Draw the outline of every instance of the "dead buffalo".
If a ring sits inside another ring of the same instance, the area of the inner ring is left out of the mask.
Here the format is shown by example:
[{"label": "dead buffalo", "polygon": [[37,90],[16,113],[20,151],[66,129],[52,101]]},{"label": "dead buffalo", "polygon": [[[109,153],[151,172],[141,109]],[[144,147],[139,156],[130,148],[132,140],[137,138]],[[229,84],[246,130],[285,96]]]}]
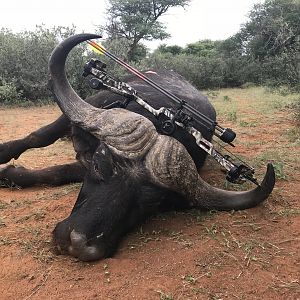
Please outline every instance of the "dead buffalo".
[{"label": "dead buffalo", "polygon": [[[54,185],[83,180],[83,184],[75,205],[69,217],[58,223],[53,233],[53,240],[58,250],[84,261],[96,260],[112,255],[125,233],[149,216],[163,209],[198,207],[204,209],[230,210],[245,209],[255,206],[267,198],[274,187],[275,179],[273,167],[269,163],[263,183],[254,189],[246,192],[235,192],[218,189],[211,186],[202,180],[198,173],[207,155],[195,143],[194,138],[180,128],[171,136],[161,134],[158,120],[134,102],[130,103],[127,110],[119,108],[101,109],[121,97],[104,91],[84,101],[72,89],[65,75],[65,61],[71,49],[81,42],[99,37],[91,34],[81,34],[70,37],[58,45],[53,52],[49,62],[49,68],[51,77],[50,85],[57,102],[64,114],[57,120],[22,139],[5,143],[0,146],[0,162],[5,163],[12,158],[16,158],[28,148],[47,146],[70,131],[79,162],[72,164],[31,171],[21,167],[17,168],[10,166],[0,170],[0,180],[23,187],[35,184],[50,184]],[[210,118],[216,120],[215,111],[207,99],[178,74],[165,72],[149,73],[148,76]],[[140,96],[156,108],[170,105],[167,98],[136,78],[129,76],[125,80],[138,91]],[[212,134],[205,126],[198,128],[206,139],[211,140]]]}]

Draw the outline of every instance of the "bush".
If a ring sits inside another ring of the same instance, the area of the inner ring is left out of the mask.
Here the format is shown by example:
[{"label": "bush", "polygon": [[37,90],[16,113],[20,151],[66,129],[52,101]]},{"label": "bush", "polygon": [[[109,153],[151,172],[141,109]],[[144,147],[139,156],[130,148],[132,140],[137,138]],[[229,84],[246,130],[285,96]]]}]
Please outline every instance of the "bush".
[{"label": "bush", "polygon": [[4,105],[11,104],[15,104],[19,103],[22,99],[22,95],[21,91],[17,91],[17,90],[16,86],[12,83],[8,83],[2,79],[2,81],[0,78],[0,104],[6,104]]},{"label": "bush", "polygon": [[228,87],[237,87],[247,82],[249,77],[253,78],[255,83],[260,80],[253,75],[254,71],[249,67],[249,63],[247,59],[243,57],[229,57],[225,58],[218,55],[207,57],[201,57],[192,55],[182,54],[173,55],[170,53],[156,53],[153,54],[139,66],[141,68],[160,68],[171,69],[177,72],[183,76],[198,88],[201,89],[208,89]]},{"label": "bush", "polygon": [[295,103],[295,118],[298,125],[300,128],[300,98],[298,98],[298,99]]},{"label": "bush", "polygon": [[141,68],[171,69],[177,72],[183,76],[192,83],[199,89],[210,88],[218,88],[223,86],[223,63],[220,59],[216,58],[211,58],[207,59],[203,57],[199,57],[191,55],[183,54],[179,54],[174,56],[169,53],[164,54],[156,53],[152,55],[139,66]]},{"label": "bush", "polygon": [[[48,89],[48,62],[50,54],[59,41],[75,33],[75,27],[70,28],[66,27],[54,27],[50,29],[38,26],[35,31],[27,31],[19,33],[13,33],[7,29],[0,29],[0,42],[1,46],[0,53],[0,77],[5,79],[6,84],[2,88],[3,100],[6,93],[15,91],[15,96],[22,95],[22,98],[19,97],[19,101],[31,101],[39,105],[42,102],[48,103],[53,97]],[[90,93],[90,89],[83,79],[82,75],[83,66],[86,61],[86,47],[81,45],[73,50],[68,59],[67,66],[67,73],[71,83],[78,93],[84,97]],[[13,97],[9,99],[17,99],[17,97]],[[13,101],[7,99],[4,101]]]}]

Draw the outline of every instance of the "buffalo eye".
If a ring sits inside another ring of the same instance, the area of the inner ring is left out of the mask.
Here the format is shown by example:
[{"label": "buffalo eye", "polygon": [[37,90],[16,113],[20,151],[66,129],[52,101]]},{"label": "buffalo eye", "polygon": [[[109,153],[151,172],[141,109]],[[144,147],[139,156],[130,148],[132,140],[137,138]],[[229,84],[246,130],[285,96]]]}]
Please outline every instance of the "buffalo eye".
[{"label": "buffalo eye", "polygon": [[98,148],[96,150],[93,156],[93,160],[92,165],[94,175],[97,179],[102,181],[106,181],[111,177],[113,176],[114,172],[113,159],[110,151],[106,145],[104,144],[100,144]]}]

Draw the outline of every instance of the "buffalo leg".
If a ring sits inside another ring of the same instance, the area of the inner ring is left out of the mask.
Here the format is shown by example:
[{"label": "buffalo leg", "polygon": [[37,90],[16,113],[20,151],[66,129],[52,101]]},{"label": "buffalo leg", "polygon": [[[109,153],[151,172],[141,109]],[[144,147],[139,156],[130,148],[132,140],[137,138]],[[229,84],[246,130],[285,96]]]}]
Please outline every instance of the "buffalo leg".
[{"label": "buffalo leg", "polygon": [[17,159],[22,153],[28,149],[33,148],[38,148],[47,146],[54,143],[58,139],[64,136],[69,132],[70,128],[70,121],[63,115],[55,121],[31,133],[24,138],[0,144],[0,165],[9,162],[12,158]]},{"label": "buffalo leg", "polygon": [[58,186],[60,185],[78,182],[82,182],[85,174],[86,170],[78,161],[74,163],[54,166],[38,170],[30,170],[23,167],[15,167],[10,165],[0,170],[0,183],[2,186],[11,187],[15,186],[24,188],[36,185],[47,185]]}]

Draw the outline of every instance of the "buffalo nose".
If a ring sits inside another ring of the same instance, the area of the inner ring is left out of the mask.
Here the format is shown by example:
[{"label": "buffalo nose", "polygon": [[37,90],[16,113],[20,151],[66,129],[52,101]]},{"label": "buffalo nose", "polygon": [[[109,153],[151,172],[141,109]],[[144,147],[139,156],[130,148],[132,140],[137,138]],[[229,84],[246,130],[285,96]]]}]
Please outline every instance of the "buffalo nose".
[{"label": "buffalo nose", "polygon": [[87,241],[86,235],[81,233],[77,232],[73,229],[70,234],[71,245],[69,247],[69,251],[79,251],[83,249],[86,247]]},{"label": "buffalo nose", "polygon": [[77,232],[73,229],[70,234],[70,237],[71,243],[68,249],[69,254],[83,261],[91,261],[101,259],[104,255],[104,251],[99,248],[101,247],[93,246],[88,246],[87,243],[87,238],[85,234]]}]

